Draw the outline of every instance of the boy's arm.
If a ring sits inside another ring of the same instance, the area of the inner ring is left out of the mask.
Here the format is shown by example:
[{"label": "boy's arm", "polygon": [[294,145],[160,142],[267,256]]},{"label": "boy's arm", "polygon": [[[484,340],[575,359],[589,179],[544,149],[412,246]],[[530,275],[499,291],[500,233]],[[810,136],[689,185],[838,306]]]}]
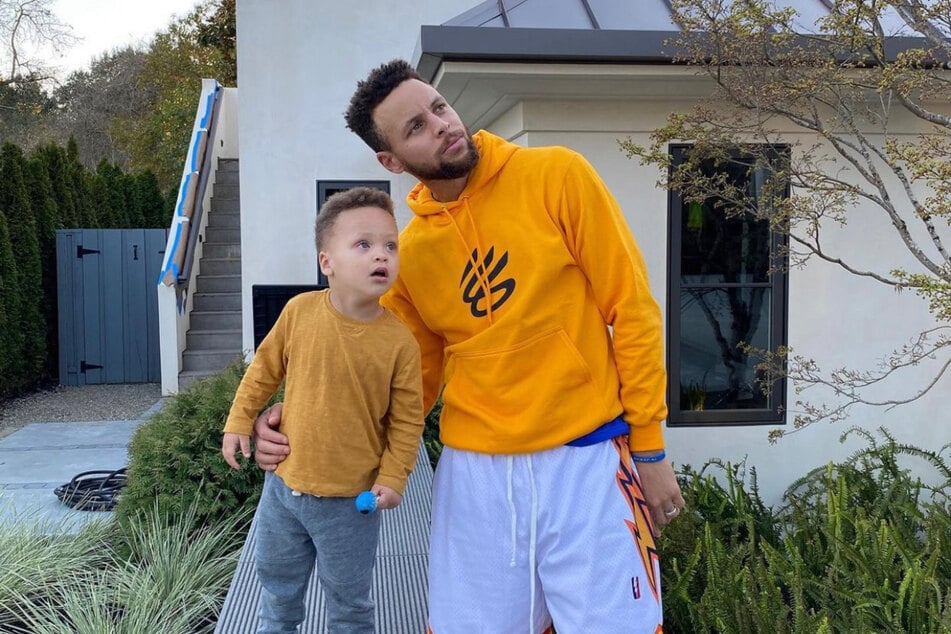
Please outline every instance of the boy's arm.
[{"label": "boy's arm", "polygon": [[387,443],[382,456],[376,484],[392,489],[402,496],[408,477],[415,465],[424,424],[419,350],[414,343],[408,342],[401,351],[399,365],[392,379],[390,387],[390,406],[387,414],[386,431]]},{"label": "boy's arm", "polygon": [[287,322],[285,309],[271,330],[259,346],[238,387],[224,427],[224,432],[250,436],[254,422],[261,409],[276,391],[285,375],[285,337]]}]

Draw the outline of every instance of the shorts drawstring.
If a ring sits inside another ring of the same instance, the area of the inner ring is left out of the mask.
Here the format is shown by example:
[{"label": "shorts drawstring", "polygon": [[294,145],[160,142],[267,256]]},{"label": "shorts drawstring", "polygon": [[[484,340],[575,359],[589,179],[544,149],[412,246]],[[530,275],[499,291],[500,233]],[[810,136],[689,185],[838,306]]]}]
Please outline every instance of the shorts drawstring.
[{"label": "shorts drawstring", "polygon": [[507,458],[507,500],[510,512],[511,534],[511,552],[510,567],[516,567],[516,550],[517,544],[516,525],[517,519],[513,496],[513,470],[514,456],[510,455]]},{"label": "shorts drawstring", "polygon": [[[530,535],[528,555],[530,582],[530,607],[529,621],[530,633],[534,634],[534,607],[536,583],[536,574],[535,570],[536,562],[537,528],[538,498],[533,469],[532,457],[529,453],[526,458],[531,494]],[[506,477],[507,499],[510,512],[511,544],[511,550],[510,567],[516,567],[517,537],[517,514],[514,501],[513,486],[514,456],[510,455],[506,459]]]},{"label": "shorts drawstring", "polygon": [[531,486],[532,500],[530,523],[529,562],[530,586],[530,609],[529,620],[530,634],[534,634],[534,607],[536,580],[536,571],[535,573],[536,559],[537,523],[538,502],[536,486],[535,485],[531,453],[527,457],[528,474]]}]

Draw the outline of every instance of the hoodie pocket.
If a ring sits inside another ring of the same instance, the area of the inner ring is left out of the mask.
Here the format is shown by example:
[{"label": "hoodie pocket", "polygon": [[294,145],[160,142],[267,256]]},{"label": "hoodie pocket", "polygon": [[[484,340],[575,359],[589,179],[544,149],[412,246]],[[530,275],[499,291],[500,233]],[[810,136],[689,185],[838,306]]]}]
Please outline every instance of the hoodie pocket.
[{"label": "hoodie pocket", "polygon": [[452,409],[452,415],[460,415],[476,434],[489,431],[500,423],[519,421],[526,423],[525,431],[529,433],[544,421],[544,425],[577,418],[580,412],[604,409],[600,392],[595,387],[589,367],[565,331],[561,328],[542,332],[527,340],[506,348],[476,352],[454,352],[447,366],[447,379],[443,397],[445,406]]}]

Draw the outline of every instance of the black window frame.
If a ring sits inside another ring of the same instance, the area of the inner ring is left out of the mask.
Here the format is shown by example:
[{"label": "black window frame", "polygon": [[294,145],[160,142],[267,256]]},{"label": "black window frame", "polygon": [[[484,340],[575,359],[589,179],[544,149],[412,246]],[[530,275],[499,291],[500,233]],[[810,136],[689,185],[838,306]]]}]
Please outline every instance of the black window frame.
[{"label": "black window frame", "polygon": [[[317,208],[315,212],[315,218],[320,209],[326,201],[332,194],[336,193],[357,187],[370,187],[379,189],[390,195],[390,181],[386,180],[316,180],[316,202]],[[320,270],[318,265],[317,272],[317,281],[318,285],[325,287],[329,285],[326,277]]]},{"label": "black window frame", "polygon": [[[770,391],[771,407],[750,409],[681,410],[681,297],[683,288],[681,270],[683,254],[682,225],[686,208],[680,193],[668,187],[667,355],[668,379],[667,395],[669,411],[667,424],[671,427],[698,427],[721,426],[786,425],[786,405],[787,397],[785,377],[775,379]],[[769,350],[774,353],[788,343],[788,238],[784,233],[770,230],[770,258],[782,257],[782,264],[769,274],[770,301]],[[689,143],[669,144],[672,169],[681,162],[693,146]],[[778,156],[789,156],[789,145],[770,145]],[[742,154],[742,147],[732,151],[738,159]],[[790,188],[787,182],[784,195],[789,196]],[[730,283],[710,284],[722,288]],[[737,286],[751,286],[756,285],[743,283]]]}]

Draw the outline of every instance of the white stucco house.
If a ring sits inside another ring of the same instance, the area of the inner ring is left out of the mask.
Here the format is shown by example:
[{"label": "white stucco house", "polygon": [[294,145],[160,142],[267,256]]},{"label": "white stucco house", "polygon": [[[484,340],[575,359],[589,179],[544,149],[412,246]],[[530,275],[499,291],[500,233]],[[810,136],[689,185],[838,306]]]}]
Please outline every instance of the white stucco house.
[{"label": "white stucco house", "polygon": [[[343,114],[356,83],[373,67],[398,56],[407,59],[444,95],[473,132],[482,127],[524,146],[564,144],[586,155],[619,201],[647,261],[652,287],[664,314],[672,388],[669,393],[671,416],[664,427],[669,453],[675,463],[700,466],[712,457],[756,466],[761,495],[770,503],[778,503],[787,484],[811,468],[848,455],[862,444],[837,440],[849,423],[872,429],[884,425],[901,441],[935,449],[951,440],[951,428],[942,405],[951,394],[947,378],[922,399],[895,409],[856,408],[847,424],[817,424],[770,444],[766,434],[778,426],[789,426],[797,397],[791,384],[770,399],[741,390],[726,397],[728,379],[708,322],[687,299],[690,274],[685,244],[676,233],[688,224],[686,209],[657,184],[657,168],[641,166],[621,153],[617,140],[629,137],[644,144],[669,113],[684,109],[710,93],[711,86],[691,69],[671,63],[663,44],[676,29],[665,0],[533,0],[513,1],[445,0],[328,2],[308,0],[237,0],[238,75],[237,128],[240,143],[241,272],[243,349],[254,349],[253,287],[257,285],[310,285],[318,281],[312,231],[316,211],[326,191],[362,182],[382,183],[396,199],[401,226],[410,216],[403,200],[415,179],[385,171],[361,140],[344,127]],[[928,311],[903,309],[918,300],[907,293],[897,302],[895,292],[875,282],[858,278],[831,264],[815,261],[803,268],[762,278],[758,325],[745,331],[746,340],[771,346],[787,344],[828,369],[841,366],[867,368],[929,326]],[[881,215],[870,214],[860,227],[830,228],[825,238],[839,252],[860,264],[872,264],[880,257],[907,264],[908,257]],[[821,0],[798,1],[804,19],[814,19],[824,8]],[[899,391],[935,373],[932,365],[911,371]],[[705,410],[694,407],[697,387],[708,392]],[[725,396],[725,405],[718,405],[713,393]]]}]

